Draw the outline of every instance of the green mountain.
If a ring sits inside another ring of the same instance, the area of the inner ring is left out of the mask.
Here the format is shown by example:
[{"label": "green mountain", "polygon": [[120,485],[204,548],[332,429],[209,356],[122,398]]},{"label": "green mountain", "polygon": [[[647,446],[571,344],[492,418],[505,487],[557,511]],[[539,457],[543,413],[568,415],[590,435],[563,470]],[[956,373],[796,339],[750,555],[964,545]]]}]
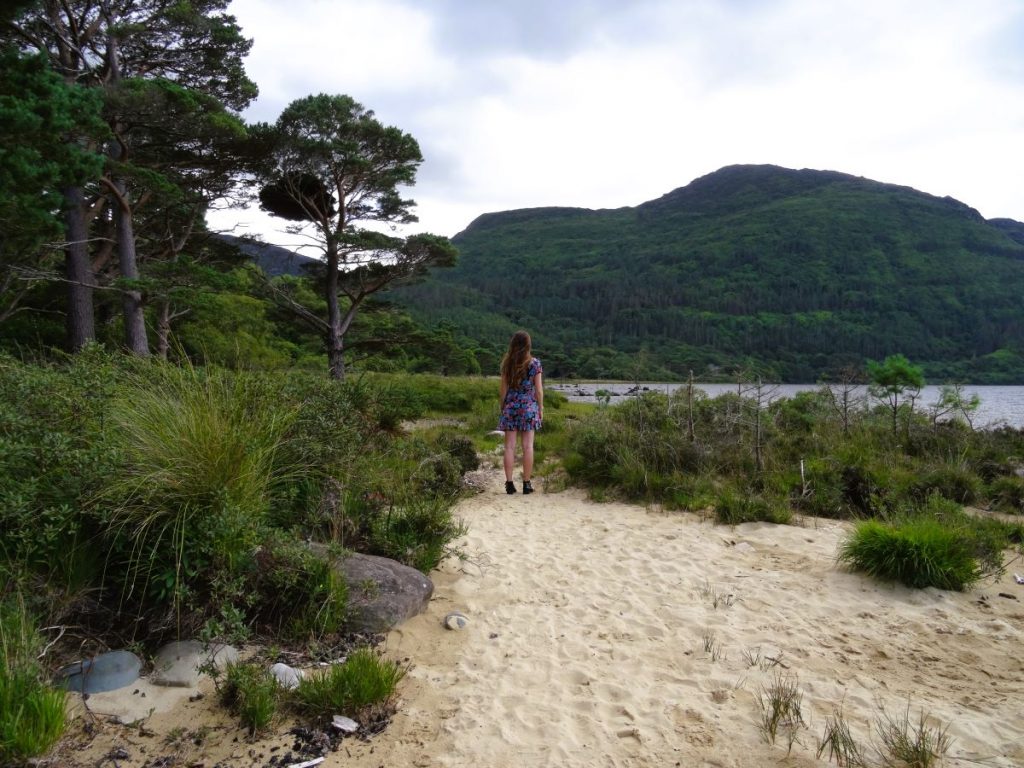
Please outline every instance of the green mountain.
[{"label": "green mountain", "polygon": [[453,239],[460,249],[459,265],[390,295],[424,321],[447,321],[475,348],[486,371],[515,328],[527,327],[550,375],[592,377],[682,377],[692,370],[698,379],[727,378],[741,367],[782,381],[805,382],[899,352],[923,367],[930,381],[957,380],[979,383],[1024,383],[1024,224],[1007,219],[988,221],[964,203],[837,172],[731,165],[642,205],[618,209],[542,208],[484,214]]}]

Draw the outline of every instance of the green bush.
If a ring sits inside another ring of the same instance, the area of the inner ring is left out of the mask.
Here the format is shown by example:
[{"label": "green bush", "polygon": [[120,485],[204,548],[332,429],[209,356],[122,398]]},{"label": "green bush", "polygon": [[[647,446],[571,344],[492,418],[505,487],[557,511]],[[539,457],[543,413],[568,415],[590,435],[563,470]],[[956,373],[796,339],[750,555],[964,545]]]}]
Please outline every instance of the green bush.
[{"label": "green bush", "polygon": [[451,551],[451,542],[465,534],[466,529],[462,522],[453,516],[450,504],[446,500],[413,496],[374,515],[370,520],[368,553],[389,557],[426,573],[434,569]]},{"label": "green bush", "polygon": [[945,464],[934,468],[912,483],[909,491],[916,499],[924,499],[935,493],[959,504],[972,504],[982,496],[983,483],[980,478],[967,467],[961,464]]},{"label": "green bush", "polygon": [[[104,415],[120,375],[109,358],[95,347],[88,347],[68,366],[26,364],[0,354],[0,532],[0,558],[48,575],[60,575],[63,581],[88,580],[101,571],[87,542],[96,532],[93,522],[84,511],[84,500],[93,495],[113,474],[117,455],[104,436]],[[76,574],[87,560],[93,565]]]},{"label": "green bush", "polygon": [[254,557],[254,569],[247,592],[253,604],[252,610],[262,629],[291,638],[299,639],[333,634],[341,629],[345,620],[348,597],[347,584],[331,567],[327,559],[314,553],[305,542],[278,533],[271,536],[257,551]]},{"label": "green bush", "polygon": [[0,764],[21,763],[46,753],[62,735],[65,725],[65,692],[54,688],[43,682],[43,673],[35,659],[40,643],[34,625],[21,602],[8,598],[0,603]]},{"label": "green bush", "polygon": [[462,474],[478,469],[480,464],[479,457],[472,440],[463,435],[444,433],[438,438],[438,443],[441,448],[455,459]]},{"label": "green bush", "polygon": [[932,587],[962,591],[978,580],[984,574],[972,549],[973,536],[966,534],[963,528],[951,526],[933,518],[920,517],[895,525],[870,520],[861,522],[841,545],[839,560],[851,568],[883,580],[898,581],[912,588]]},{"label": "green bush", "polygon": [[351,652],[343,664],[335,665],[322,672],[314,672],[303,677],[291,696],[295,709],[301,714],[327,721],[334,715],[341,714],[359,720],[363,715],[378,709],[386,709],[392,705],[397,686],[408,670],[397,662],[386,660],[372,649],[362,648]]},{"label": "green bush", "polygon": [[995,477],[989,484],[986,493],[992,505],[998,510],[1015,514],[1024,514],[1024,478],[1015,475]]},{"label": "green bush", "polygon": [[734,525],[749,522],[767,522],[786,525],[791,519],[791,511],[782,500],[751,493],[744,493],[728,488],[719,492],[714,504],[716,521],[723,524]]}]

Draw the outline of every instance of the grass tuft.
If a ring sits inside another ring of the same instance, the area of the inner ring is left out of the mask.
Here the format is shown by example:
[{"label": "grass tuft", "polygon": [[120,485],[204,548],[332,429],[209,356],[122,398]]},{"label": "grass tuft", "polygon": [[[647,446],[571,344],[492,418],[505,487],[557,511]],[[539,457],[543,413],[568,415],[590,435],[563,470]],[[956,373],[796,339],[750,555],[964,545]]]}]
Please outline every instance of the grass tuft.
[{"label": "grass tuft", "polygon": [[876,720],[876,730],[884,748],[878,751],[885,765],[902,768],[929,768],[939,763],[948,751],[952,741],[947,734],[948,726],[938,727],[930,727],[927,723],[927,717],[922,710],[916,723],[910,721],[909,704],[902,715],[894,718],[885,712]]},{"label": "grass tuft", "polygon": [[863,750],[852,734],[841,707],[834,709],[832,715],[826,716],[824,732],[816,752],[816,757],[820,758],[827,752],[827,759],[834,762],[841,768],[868,768],[868,762]]},{"label": "grass tuft", "polygon": [[19,764],[46,753],[62,735],[65,725],[65,691],[56,689],[43,682],[42,673],[34,657],[38,644],[38,636],[31,620],[20,601],[9,599],[0,603],[0,764]]},{"label": "grass tuft", "polygon": [[278,710],[278,703],[282,690],[273,674],[256,664],[250,663],[228,664],[225,672],[223,685],[218,687],[221,703],[240,717],[242,723],[252,735],[267,730],[273,722]]},{"label": "grass tuft", "polygon": [[897,581],[913,588],[936,587],[942,589],[962,591],[978,580],[983,575],[971,547],[971,538],[959,529],[936,520],[922,517],[895,525],[869,520],[859,523],[841,546],[838,559],[853,569],[883,580]]},{"label": "grass tuft", "polygon": [[362,648],[351,653],[344,663],[332,666],[327,671],[306,675],[292,693],[293,704],[300,713],[328,721],[333,715],[343,714],[358,720],[362,714],[382,708],[386,709],[392,705],[398,683],[404,678],[407,668],[394,661],[386,660],[370,648]]},{"label": "grass tuft", "polygon": [[802,692],[795,677],[777,673],[768,685],[762,687],[758,697],[758,701],[761,711],[760,731],[768,744],[775,744],[781,728],[787,740],[787,751],[791,750],[799,731],[805,725],[802,710]]}]

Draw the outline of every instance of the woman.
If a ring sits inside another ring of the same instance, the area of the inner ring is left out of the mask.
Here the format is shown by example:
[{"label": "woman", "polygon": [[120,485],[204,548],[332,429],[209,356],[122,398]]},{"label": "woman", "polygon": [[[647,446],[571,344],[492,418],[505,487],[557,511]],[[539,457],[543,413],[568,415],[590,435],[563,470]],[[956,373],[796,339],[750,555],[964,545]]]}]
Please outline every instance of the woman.
[{"label": "woman", "polygon": [[505,489],[508,494],[516,494],[513,473],[517,438],[522,445],[523,455],[523,494],[533,493],[531,481],[534,453],[534,433],[542,427],[543,409],[542,367],[540,361],[532,356],[530,335],[521,329],[512,336],[508,350],[501,361],[501,413],[498,429],[504,432],[504,468],[506,479]]}]

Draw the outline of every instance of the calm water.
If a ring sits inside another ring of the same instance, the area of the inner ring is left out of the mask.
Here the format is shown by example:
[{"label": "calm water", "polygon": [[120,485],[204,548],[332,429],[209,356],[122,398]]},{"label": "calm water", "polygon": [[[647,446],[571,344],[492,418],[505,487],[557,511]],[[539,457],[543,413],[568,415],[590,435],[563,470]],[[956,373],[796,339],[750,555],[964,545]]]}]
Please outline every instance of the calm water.
[{"label": "calm water", "polygon": [[[963,388],[966,398],[976,393],[981,401],[974,420],[975,427],[981,428],[1005,424],[1017,428],[1024,428],[1024,386],[992,386],[968,385]],[[630,383],[589,382],[569,383],[557,381],[546,383],[547,388],[563,393],[571,400],[578,401],[597,402],[595,392],[600,389],[615,393],[610,402],[622,401],[637,385]],[[790,397],[800,392],[815,390],[820,385],[810,384],[803,385],[787,384],[778,386],[771,399]],[[938,401],[942,390],[940,386],[925,386],[916,407],[920,409],[927,409]],[[736,384],[698,384],[694,385],[712,397],[727,392],[737,392]],[[639,385],[642,389],[670,393],[680,387],[686,387],[685,383],[656,383],[646,382]],[[862,388],[859,394],[866,394],[866,388]]]}]

